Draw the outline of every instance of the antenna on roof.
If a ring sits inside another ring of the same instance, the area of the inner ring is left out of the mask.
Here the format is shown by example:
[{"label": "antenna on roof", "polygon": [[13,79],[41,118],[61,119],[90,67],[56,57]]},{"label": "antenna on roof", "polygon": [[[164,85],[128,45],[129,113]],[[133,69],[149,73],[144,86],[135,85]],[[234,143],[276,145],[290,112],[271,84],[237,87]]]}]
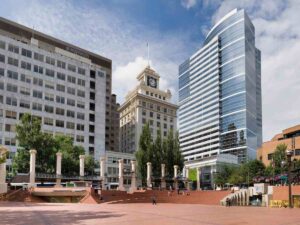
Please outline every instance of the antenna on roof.
[{"label": "antenna on roof", "polygon": [[148,67],[150,67],[149,54],[149,43],[147,41],[147,47],[148,61]]}]

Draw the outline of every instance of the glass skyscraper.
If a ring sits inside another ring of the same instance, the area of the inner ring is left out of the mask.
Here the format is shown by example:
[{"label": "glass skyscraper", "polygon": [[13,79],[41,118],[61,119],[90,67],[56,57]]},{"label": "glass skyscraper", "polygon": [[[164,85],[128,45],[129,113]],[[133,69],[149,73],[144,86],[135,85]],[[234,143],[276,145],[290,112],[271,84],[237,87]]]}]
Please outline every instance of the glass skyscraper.
[{"label": "glass skyscraper", "polygon": [[214,155],[226,153],[237,155],[240,162],[255,158],[257,149],[262,143],[262,118],[261,85],[261,61],[260,52],[255,46],[255,29],[251,21],[245,11],[235,9],[229,13],[213,26],[207,35],[202,48],[195,53],[188,59],[179,66],[179,130],[181,150],[185,160],[193,160],[206,158]]}]

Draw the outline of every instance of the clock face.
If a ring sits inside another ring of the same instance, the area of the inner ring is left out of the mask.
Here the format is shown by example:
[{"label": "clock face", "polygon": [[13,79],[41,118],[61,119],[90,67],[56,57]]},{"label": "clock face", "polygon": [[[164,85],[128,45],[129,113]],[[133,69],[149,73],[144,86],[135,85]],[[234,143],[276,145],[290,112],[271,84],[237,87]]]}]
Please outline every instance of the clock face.
[{"label": "clock face", "polygon": [[157,83],[155,78],[149,77],[148,78],[148,85],[151,87],[156,88],[157,87]]}]

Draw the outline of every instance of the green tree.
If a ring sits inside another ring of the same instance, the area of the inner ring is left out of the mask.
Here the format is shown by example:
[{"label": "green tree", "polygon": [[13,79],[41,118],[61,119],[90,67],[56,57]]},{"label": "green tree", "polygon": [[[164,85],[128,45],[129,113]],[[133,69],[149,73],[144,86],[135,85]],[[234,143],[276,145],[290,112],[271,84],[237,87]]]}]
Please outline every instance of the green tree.
[{"label": "green tree", "polygon": [[161,132],[162,131],[158,130],[157,136],[154,143],[153,144],[153,151],[152,164],[153,176],[156,177],[160,177],[161,175],[161,165],[163,156],[162,141],[161,136]]},{"label": "green tree", "polygon": [[231,165],[230,165],[225,164],[218,167],[218,171],[215,175],[214,177],[214,181],[216,185],[223,186],[227,183],[229,183],[229,179],[230,177],[233,173],[235,169],[235,166]]},{"label": "green tree", "polygon": [[149,155],[152,151],[152,140],[150,128],[148,122],[143,128],[139,141],[139,148],[137,152],[136,153],[137,164],[138,172],[141,178],[143,186],[146,182],[147,172],[147,162],[149,162]]},{"label": "green tree", "polygon": [[285,161],[286,161],[286,153],[287,145],[283,143],[278,145],[277,144],[275,151],[272,156],[273,164],[275,172],[275,174],[279,174],[287,171],[287,165],[282,165],[282,162]]},{"label": "green tree", "polygon": [[180,133],[176,132],[174,140],[174,151],[173,149],[174,155],[174,163],[179,166],[179,169],[182,170],[184,165],[184,160],[180,150],[179,135],[179,134]]},{"label": "green tree", "polygon": [[28,172],[29,166],[29,156],[28,151],[31,149],[37,149],[36,167],[36,171],[39,172],[51,173],[55,171],[55,155],[53,151],[56,145],[55,141],[52,135],[46,134],[41,131],[41,123],[40,119],[29,114],[24,114],[21,119],[21,123],[17,125],[16,130],[16,137],[19,142],[20,149],[17,152],[13,165],[13,170],[20,172]]}]

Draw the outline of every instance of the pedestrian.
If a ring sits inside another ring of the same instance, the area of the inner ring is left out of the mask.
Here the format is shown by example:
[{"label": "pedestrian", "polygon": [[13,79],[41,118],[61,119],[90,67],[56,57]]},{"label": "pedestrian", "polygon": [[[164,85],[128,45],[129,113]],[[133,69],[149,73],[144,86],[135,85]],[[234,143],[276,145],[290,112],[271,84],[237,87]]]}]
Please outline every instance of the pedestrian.
[{"label": "pedestrian", "polygon": [[229,207],[229,198],[226,198],[226,207]]},{"label": "pedestrian", "polygon": [[154,193],[153,194],[151,198],[152,200],[152,205],[156,205],[156,197]]}]

